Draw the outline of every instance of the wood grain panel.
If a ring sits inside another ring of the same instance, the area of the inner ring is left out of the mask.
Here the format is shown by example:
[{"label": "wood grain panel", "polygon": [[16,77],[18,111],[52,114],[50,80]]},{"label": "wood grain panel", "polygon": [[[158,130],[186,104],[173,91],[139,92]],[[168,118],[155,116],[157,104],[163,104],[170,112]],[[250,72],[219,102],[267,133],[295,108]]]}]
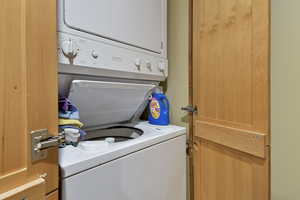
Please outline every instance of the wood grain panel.
[{"label": "wood grain panel", "polygon": [[44,199],[45,189],[45,180],[40,178],[33,181],[27,183],[21,186],[15,188],[2,194],[0,194],[0,200],[27,200],[25,199],[32,200],[40,200]]},{"label": "wood grain panel", "polygon": [[0,93],[1,97],[0,99],[0,195],[24,187],[38,179],[43,174],[47,173],[46,182],[46,190],[43,182],[43,190],[36,190],[43,193],[34,193],[31,199],[40,199],[41,194],[44,198],[46,192],[53,191],[58,188],[58,174],[57,151],[53,149],[48,159],[34,163],[31,162],[31,149],[30,132],[39,129],[48,128],[52,134],[57,134],[57,81],[56,36],[56,1],[47,0],[43,1],[33,0],[17,0],[13,1],[7,0],[1,0],[0,5]]},{"label": "wood grain panel", "polygon": [[[57,73],[57,55],[56,16],[56,1],[46,0],[42,1],[38,0],[27,0],[26,9],[27,9],[26,32],[26,45],[27,49],[26,53],[27,75],[28,84],[27,89],[27,107],[28,111],[27,115],[28,121],[28,133],[35,130],[48,129],[52,135],[56,135],[58,132],[58,106],[57,102],[58,96]],[[56,149],[50,151],[47,161],[35,163],[36,173],[42,174],[47,173],[46,179],[47,193],[51,192],[58,188],[58,155]]]},{"label": "wood grain panel", "polygon": [[[15,1],[1,1],[0,5],[1,29],[0,42],[1,46],[0,51],[0,128],[0,176],[8,174],[26,167],[26,162],[25,158],[26,154],[26,145],[22,142],[26,139],[24,134],[20,135],[26,131],[26,120],[25,122],[26,114],[26,86],[25,82],[26,78],[25,69],[23,62],[24,56],[24,42],[21,35],[24,34],[23,23],[20,19],[24,17],[23,6],[21,2],[17,0]],[[10,159],[12,158],[19,158],[17,159]]]},{"label": "wood grain panel", "polygon": [[19,0],[14,1],[4,0],[0,2],[0,44],[0,92],[1,96],[0,101],[0,135],[1,139],[0,148],[0,194],[26,183],[36,179],[32,173],[27,170],[31,167],[27,160],[28,156],[27,130],[26,109],[27,95],[26,97],[27,88],[26,73],[27,71],[25,62],[26,60],[26,44],[25,40],[26,16],[26,2]]},{"label": "wood grain panel", "polygon": [[198,112],[193,115],[194,148],[193,153],[194,194],[196,200],[269,200],[269,155],[270,133],[269,122],[270,118],[269,81],[269,54],[270,0],[192,0],[193,11],[192,28],[192,99],[194,105],[198,107]]},{"label": "wood grain panel", "polygon": [[48,195],[47,194],[46,200],[59,200],[59,194],[58,190],[57,190],[53,192]]},{"label": "wood grain panel", "polygon": [[253,11],[253,24],[256,25],[253,31],[253,44],[255,44],[255,53],[253,53],[253,66],[256,66],[253,77],[257,77],[254,80],[254,84],[255,86],[253,96],[254,101],[253,106],[255,111],[253,121],[254,127],[258,130],[268,134],[270,133],[270,76],[270,0],[252,0],[254,5],[256,5]]},{"label": "wood grain panel", "polygon": [[[265,200],[269,199],[269,168],[268,164],[269,156],[266,157],[267,162],[263,160],[250,155],[234,151],[232,149],[219,145],[204,141],[197,140],[194,149],[194,155],[195,163],[194,161],[195,189],[195,200]],[[268,151],[267,155],[269,155]]]},{"label": "wood grain panel", "polygon": [[193,8],[193,98],[194,104],[198,106],[199,112],[194,118],[195,120],[206,121],[213,123],[262,133],[263,134],[269,134],[269,24],[268,0],[230,0],[226,1],[216,0],[195,0]]},{"label": "wood grain panel", "polygon": [[261,158],[265,158],[266,139],[265,135],[259,133],[242,130],[209,123],[199,122],[196,126],[196,132],[195,136],[215,143],[229,147],[236,150],[256,156]]}]

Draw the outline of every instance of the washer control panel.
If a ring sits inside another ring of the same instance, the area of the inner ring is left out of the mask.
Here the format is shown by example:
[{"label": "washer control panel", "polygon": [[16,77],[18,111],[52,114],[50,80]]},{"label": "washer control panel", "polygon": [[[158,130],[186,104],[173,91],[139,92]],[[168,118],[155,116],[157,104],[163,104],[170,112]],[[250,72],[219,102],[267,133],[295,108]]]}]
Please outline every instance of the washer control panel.
[{"label": "washer control panel", "polygon": [[161,77],[161,79],[165,79],[168,74],[168,63],[166,59],[162,58],[158,55],[157,56],[147,53],[140,52],[131,50],[126,48],[123,48],[102,42],[98,42],[90,39],[82,38],[69,34],[59,33],[58,48],[58,52],[59,62],[62,64],[86,67],[90,67],[100,69],[104,69],[130,73],[136,73]]}]

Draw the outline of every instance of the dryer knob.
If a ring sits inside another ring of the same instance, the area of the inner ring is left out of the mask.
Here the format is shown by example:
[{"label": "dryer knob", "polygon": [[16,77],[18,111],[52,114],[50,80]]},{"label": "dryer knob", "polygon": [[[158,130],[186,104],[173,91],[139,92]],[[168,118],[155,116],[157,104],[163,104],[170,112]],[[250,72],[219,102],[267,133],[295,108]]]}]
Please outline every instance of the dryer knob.
[{"label": "dryer knob", "polygon": [[78,55],[79,49],[77,45],[73,40],[69,39],[70,40],[63,41],[62,46],[62,51],[65,56],[70,59],[73,59]]},{"label": "dryer knob", "polygon": [[141,59],[137,58],[137,60],[136,58],[134,63],[138,70],[140,71],[142,62],[141,63]]},{"label": "dryer knob", "polygon": [[98,59],[99,55],[96,51],[92,51],[92,56],[94,59]]},{"label": "dryer knob", "polygon": [[164,62],[159,62],[158,64],[158,68],[160,72],[165,72],[166,68],[166,66]]},{"label": "dryer knob", "polygon": [[146,66],[151,72],[152,70],[152,65],[150,61],[146,61]]}]

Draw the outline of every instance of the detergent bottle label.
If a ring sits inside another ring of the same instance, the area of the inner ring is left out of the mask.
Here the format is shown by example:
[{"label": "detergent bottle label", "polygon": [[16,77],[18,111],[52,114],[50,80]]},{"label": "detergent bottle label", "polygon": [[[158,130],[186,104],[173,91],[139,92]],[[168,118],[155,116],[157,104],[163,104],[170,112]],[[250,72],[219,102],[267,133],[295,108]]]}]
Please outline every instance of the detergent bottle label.
[{"label": "detergent bottle label", "polygon": [[160,116],[161,110],[160,105],[157,99],[153,98],[150,103],[150,112],[152,116],[154,119],[158,119]]}]

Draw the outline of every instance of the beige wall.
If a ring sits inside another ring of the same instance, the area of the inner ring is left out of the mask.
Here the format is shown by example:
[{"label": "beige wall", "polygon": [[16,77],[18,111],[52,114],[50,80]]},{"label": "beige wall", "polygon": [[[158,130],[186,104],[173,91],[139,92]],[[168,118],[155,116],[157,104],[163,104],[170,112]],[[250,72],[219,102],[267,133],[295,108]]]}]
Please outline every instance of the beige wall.
[{"label": "beige wall", "polygon": [[168,97],[171,103],[171,123],[183,126],[187,126],[187,117],[185,112],[181,111],[181,107],[188,105],[188,0],[168,0],[168,46],[169,68],[169,76],[165,87],[167,92]]},{"label": "beige wall", "polygon": [[[188,105],[188,63],[188,36],[189,32],[188,19],[188,0],[168,0],[168,47],[169,69],[169,76],[167,81],[164,86],[165,89],[171,104],[171,123],[174,124],[188,127],[188,118],[185,112],[181,111],[181,107]],[[189,199],[189,193],[187,198]],[[187,181],[189,184],[189,179]]]},{"label": "beige wall", "polygon": [[272,63],[271,67],[272,73],[271,77],[272,81],[272,200],[300,200],[300,0],[272,0]]}]

